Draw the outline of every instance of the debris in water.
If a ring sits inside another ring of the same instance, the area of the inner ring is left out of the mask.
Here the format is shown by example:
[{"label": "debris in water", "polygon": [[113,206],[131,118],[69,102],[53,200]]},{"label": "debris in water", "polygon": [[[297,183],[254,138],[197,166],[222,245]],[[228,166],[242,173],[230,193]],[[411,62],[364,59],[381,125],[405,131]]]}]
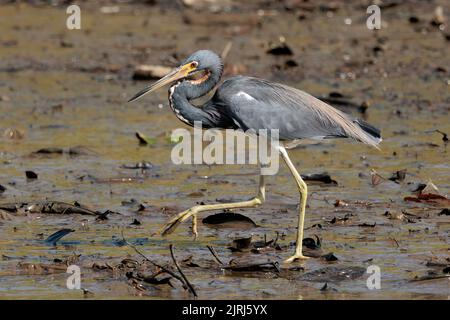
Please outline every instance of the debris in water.
[{"label": "debris in water", "polygon": [[334,206],[337,207],[346,207],[350,205],[346,202],[342,200],[337,199],[334,203]]},{"label": "debris in water", "polygon": [[335,292],[339,291],[337,289],[330,286],[329,287],[327,281],[322,288],[319,290],[322,292],[326,292],[331,291]]},{"label": "debris in water", "polygon": [[265,52],[272,55],[293,55],[293,51],[291,49],[286,43],[286,39],[282,36],[278,39],[280,43],[276,45],[271,45],[269,49]]},{"label": "debris in water", "polygon": [[259,263],[238,263],[234,260],[231,260],[228,266],[223,266],[222,268],[226,270],[230,270],[236,272],[274,272],[279,273],[280,271],[279,263],[270,261]]},{"label": "debris in water", "polygon": [[336,185],[338,184],[335,180],[331,179],[331,177],[328,173],[324,172],[325,173],[309,174],[301,175],[302,179],[306,181],[319,182],[326,184],[331,184]]},{"label": "debris in water", "polygon": [[367,223],[363,223],[358,225],[360,227],[367,227],[374,228],[376,225],[376,223],[371,224]]},{"label": "debris in water", "polygon": [[390,180],[397,183],[403,182],[405,180],[407,169],[404,169],[397,171],[394,173],[392,175],[389,179]]},{"label": "debris in water", "polygon": [[308,281],[329,282],[338,282],[348,280],[354,280],[363,276],[366,272],[366,268],[357,266],[352,267],[336,266],[330,266],[316,270],[303,274],[300,279]]},{"label": "debris in water", "polygon": [[373,186],[376,186],[382,183],[387,180],[388,179],[386,179],[380,175],[373,169],[371,171],[371,182]]},{"label": "debris in water", "polygon": [[333,262],[338,260],[338,258],[334,255],[335,254],[331,252],[327,254],[326,254],[320,257],[322,258],[326,261],[329,262]]},{"label": "debris in water", "polygon": [[8,139],[16,140],[21,139],[23,138],[25,134],[24,133],[22,130],[12,128],[8,128],[4,130],[3,136]]},{"label": "debris in water", "polygon": [[312,239],[314,238],[304,238],[302,242],[302,246],[304,246],[309,249],[315,250],[316,249],[320,249],[321,247],[321,242],[320,238],[316,235],[315,234],[316,240]]},{"label": "debris in water", "polygon": [[423,193],[418,194],[420,195],[414,196],[408,196],[404,198],[404,201],[408,201],[422,203],[426,203],[440,205],[450,205],[450,199],[444,196],[438,194],[428,193],[423,194]]},{"label": "debris in water", "polygon": [[121,168],[128,169],[147,169],[145,170],[151,169],[153,168],[153,164],[149,162],[145,161],[142,161],[135,164],[129,164],[131,165],[124,164],[126,165],[121,165]]},{"label": "debris in water", "polygon": [[256,223],[251,219],[241,214],[237,213],[226,211],[220,213],[214,214],[206,217],[201,221],[206,224],[217,226],[223,225],[223,226],[239,228],[257,227]]},{"label": "debris in water", "polygon": [[75,230],[71,229],[62,229],[58,231],[49,236],[45,241],[47,243],[54,245],[62,238],[70,233],[75,232]]},{"label": "debris in water", "polygon": [[151,138],[139,132],[136,132],[135,134],[138,140],[140,145],[154,145],[156,143],[156,139],[155,138]]},{"label": "debris in water", "polygon": [[135,219],[134,219],[132,223],[129,225],[141,225],[141,222],[139,220]]},{"label": "debris in water", "polygon": [[230,248],[233,251],[240,251],[240,250],[249,248],[252,240],[252,236],[245,238],[234,239]]},{"label": "debris in water", "polygon": [[40,155],[61,155],[66,154],[70,156],[79,156],[86,155],[84,156],[98,155],[96,152],[86,147],[80,146],[74,146],[76,147],[71,147],[66,149],[58,147],[52,147],[42,148],[32,153],[33,156]]},{"label": "debris in water", "polygon": [[441,6],[437,6],[435,9],[433,17],[430,23],[433,26],[439,27],[439,29],[443,30],[445,27],[446,18],[443,11],[443,7]]},{"label": "debris in water", "polygon": [[442,140],[445,142],[443,143],[448,143],[449,139],[447,133],[445,133],[439,130],[436,130],[436,132],[441,134],[442,136]]},{"label": "debris in water", "polygon": [[25,174],[26,174],[26,178],[31,180],[38,179],[38,175],[33,171],[26,171]]}]

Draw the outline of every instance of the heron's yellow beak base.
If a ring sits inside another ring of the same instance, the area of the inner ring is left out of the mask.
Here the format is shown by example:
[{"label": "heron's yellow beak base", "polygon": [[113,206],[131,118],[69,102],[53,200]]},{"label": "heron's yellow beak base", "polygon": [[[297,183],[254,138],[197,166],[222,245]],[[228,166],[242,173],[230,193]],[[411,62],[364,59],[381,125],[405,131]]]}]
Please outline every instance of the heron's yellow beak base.
[{"label": "heron's yellow beak base", "polygon": [[132,97],[128,102],[131,102],[136,100],[148,93],[152,92],[166,85],[186,77],[191,73],[197,69],[197,62],[190,62],[179,67],[175,69],[165,76],[151,85],[145,88]]}]

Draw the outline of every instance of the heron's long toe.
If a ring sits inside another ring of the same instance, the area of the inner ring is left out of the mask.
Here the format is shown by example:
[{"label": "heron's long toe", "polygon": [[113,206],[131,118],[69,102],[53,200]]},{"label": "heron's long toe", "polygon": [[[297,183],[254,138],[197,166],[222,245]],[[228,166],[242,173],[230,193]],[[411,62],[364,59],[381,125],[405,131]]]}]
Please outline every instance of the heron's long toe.
[{"label": "heron's long toe", "polygon": [[163,237],[164,236],[173,232],[178,226],[181,223],[187,219],[191,216],[193,217],[192,227],[192,231],[194,235],[195,239],[197,236],[197,220],[196,222],[197,215],[195,211],[191,208],[182,212],[167,222],[161,229],[160,233]]},{"label": "heron's long toe", "polygon": [[306,256],[305,256],[302,254],[295,254],[288,258],[289,259],[284,260],[284,263],[291,263],[297,260],[306,260],[310,258]]}]

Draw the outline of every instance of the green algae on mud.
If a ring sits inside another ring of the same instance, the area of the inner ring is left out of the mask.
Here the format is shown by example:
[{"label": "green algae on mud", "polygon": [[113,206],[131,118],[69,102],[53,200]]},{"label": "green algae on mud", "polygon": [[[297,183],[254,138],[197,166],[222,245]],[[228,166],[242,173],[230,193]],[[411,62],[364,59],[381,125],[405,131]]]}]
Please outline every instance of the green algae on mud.
[{"label": "green algae on mud", "polygon": [[[86,205],[93,212],[114,211],[106,220],[93,215],[70,214],[60,215],[37,212],[2,212],[0,224],[0,299],[50,298],[57,299],[85,298],[83,291],[66,289],[66,261],[81,266],[83,288],[89,289],[95,299],[110,298],[190,299],[191,295],[179,286],[147,284],[144,289],[135,285],[137,274],[127,277],[130,259],[142,262],[142,257],[121,242],[122,230],[141,252],[162,264],[171,264],[169,244],[174,244],[181,267],[202,299],[228,299],[339,299],[356,298],[379,299],[448,299],[448,280],[412,281],[434,273],[439,276],[449,263],[448,244],[450,228],[449,216],[439,213],[447,207],[436,204],[404,201],[411,193],[410,184],[433,182],[444,196],[450,192],[450,171],[448,146],[436,129],[450,134],[448,73],[437,71],[449,65],[448,42],[440,31],[429,25],[412,25],[407,18],[414,15],[427,22],[438,3],[448,10],[444,1],[436,3],[400,4],[382,14],[388,26],[376,32],[367,30],[364,19],[366,12],[354,3],[345,4],[331,15],[319,10],[307,11],[305,19],[299,19],[295,10],[275,9],[276,14],[259,15],[251,3],[236,12],[207,15],[208,20],[194,19],[191,11],[140,5],[120,5],[120,13],[105,15],[94,4],[83,6],[83,28],[77,32],[65,29],[65,7],[0,5],[0,74],[0,130],[12,129],[0,138],[0,183],[5,189],[0,195],[0,203],[33,203],[50,200]],[[293,249],[298,197],[295,185],[285,168],[281,167],[279,174],[268,179],[267,202],[260,208],[236,211],[254,220],[258,227],[245,230],[199,226],[200,238],[192,241],[188,223],[184,224],[167,238],[152,236],[169,217],[201,201],[211,203],[221,198],[248,199],[257,187],[257,168],[253,166],[176,166],[170,162],[171,144],[166,140],[173,129],[182,126],[167,107],[167,96],[164,91],[131,106],[124,103],[143,84],[132,80],[133,67],[143,63],[170,66],[197,49],[208,48],[220,52],[228,41],[234,42],[225,64],[226,76],[241,73],[283,82],[321,97],[336,97],[336,91],[349,101],[343,110],[361,115],[357,107],[367,100],[364,117],[382,129],[384,140],[379,151],[345,141],[336,141],[292,150],[292,157],[302,174],[315,174],[327,171],[338,184],[311,184],[306,219],[306,237],[320,236],[323,253],[332,252],[339,259],[333,262],[318,258],[295,264],[287,277],[264,271],[238,273],[221,270],[206,246],[212,244],[222,261],[282,261]],[[252,241],[265,242],[277,233],[281,236],[277,241],[282,250],[231,251],[233,240],[252,236]],[[378,265],[382,272],[381,290],[369,290],[366,285],[367,274],[363,272],[369,265]],[[406,168],[408,173],[402,182],[388,181],[373,186],[370,168],[385,177]],[[268,43],[277,43],[280,35],[284,36],[294,55],[267,55]],[[53,245],[44,244],[43,238],[63,228],[77,230]],[[355,269],[357,276],[332,283],[331,275]],[[140,146],[136,140],[136,131],[152,138],[150,145]],[[69,152],[76,146],[92,151],[74,155]],[[26,170],[37,172],[38,179],[27,181]],[[130,168],[130,164],[150,163],[154,166]],[[221,27],[211,28],[205,23],[215,20]],[[58,151],[51,154],[32,154],[39,150]],[[326,282],[335,290],[321,290]],[[107,266],[121,266],[118,273]],[[352,25],[343,23],[351,16]],[[135,218],[142,224],[132,224]]]}]

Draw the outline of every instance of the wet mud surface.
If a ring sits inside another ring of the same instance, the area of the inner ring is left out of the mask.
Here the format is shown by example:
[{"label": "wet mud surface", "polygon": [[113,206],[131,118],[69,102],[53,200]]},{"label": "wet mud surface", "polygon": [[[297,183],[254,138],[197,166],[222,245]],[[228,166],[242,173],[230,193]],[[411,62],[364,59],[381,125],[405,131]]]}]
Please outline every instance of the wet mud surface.
[{"label": "wet mud surface", "polygon": [[[299,1],[259,2],[250,3],[186,8],[181,2],[150,5],[105,3],[82,5],[82,29],[69,31],[65,26],[67,15],[64,6],[1,4],[0,9],[0,297],[4,299],[23,298],[55,299],[110,298],[191,299],[195,294],[204,299],[449,299],[450,225],[449,215],[450,165],[448,139],[444,134],[450,134],[449,7],[446,1],[414,2],[382,1],[382,30],[373,31],[366,29],[366,2],[321,2],[316,5]],[[225,214],[207,218],[218,211],[199,215],[199,238],[193,242],[189,220],[166,238],[155,234],[171,216],[196,204],[250,199],[258,188],[257,166],[175,165],[170,161],[172,129],[187,128],[170,112],[165,89],[130,105],[125,102],[152,80],[132,80],[135,67],[144,64],[172,67],[196,49],[208,48],[220,53],[230,41],[232,45],[225,61],[225,78],[238,73],[266,78],[300,88],[382,129],[381,151],[340,139],[298,148],[289,153],[301,173],[308,176],[309,193],[304,244],[309,260],[288,265],[281,262],[293,252],[297,218],[298,194],[294,182],[284,164],[277,175],[267,178],[267,202],[259,208],[233,211],[243,216]],[[67,290],[67,265],[80,265],[82,290]],[[381,267],[381,290],[369,290],[366,285],[368,266]],[[436,6],[442,6],[447,22],[434,22]],[[145,137],[143,144],[136,138],[136,131]]]}]

